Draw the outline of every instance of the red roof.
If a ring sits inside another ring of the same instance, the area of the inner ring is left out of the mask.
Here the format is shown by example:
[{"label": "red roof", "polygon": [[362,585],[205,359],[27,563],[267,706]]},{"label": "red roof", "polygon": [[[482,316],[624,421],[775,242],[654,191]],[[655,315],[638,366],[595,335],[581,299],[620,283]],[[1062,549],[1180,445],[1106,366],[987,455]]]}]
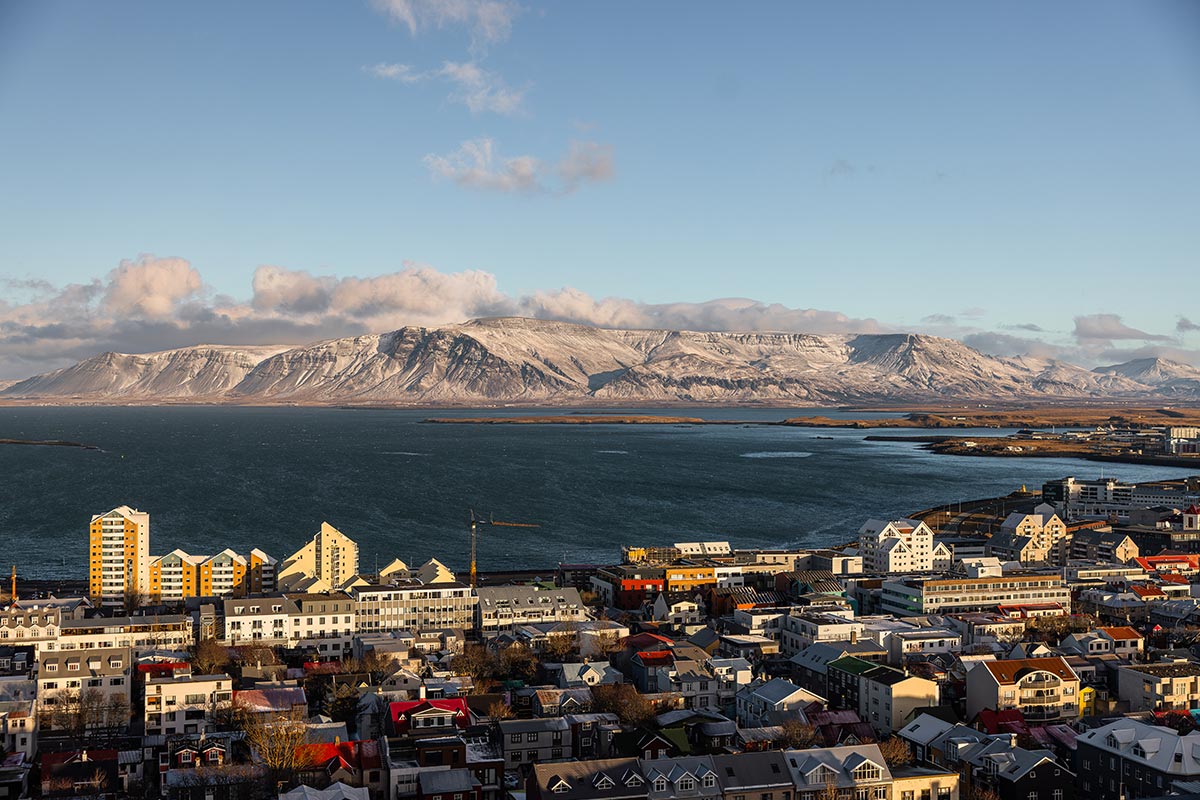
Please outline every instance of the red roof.
[{"label": "red roof", "polygon": [[1138,585],[1130,585],[1130,590],[1142,598],[1165,596],[1164,592],[1156,586]]},{"label": "red roof", "polygon": [[1200,515],[1200,508],[1196,504],[1192,504],[1184,513],[1191,515]]},{"label": "red roof", "polygon": [[635,657],[640,659],[643,664],[647,666],[664,665],[673,664],[674,660],[673,652],[666,650],[659,651],[639,651]]},{"label": "red roof", "polygon": [[398,734],[406,732],[409,728],[413,716],[417,714],[435,709],[453,713],[456,727],[465,729],[470,725],[471,715],[465,699],[461,698],[442,698],[432,699],[394,702],[389,705],[389,714],[394,732]]},{"label": "red roof", "polygon": [[1160,555],[1140,557],[1133,560],[1145,571],[1156,571],[1165,568],[1196,570],[1200,569],[1200,555],[1194,554],[1160,554]]},{"label": "red roof", "polygon": [[1119,640],[1142,639],[1142,635],[1131,627],[1125,626],[1119,626],[1115,627],[1101,627],[1097,629],[1103,632],[1112,639]]},{"label": "red roof", "polygon": [[330,661],[326,662],[304,662],[303,668],[306,674],[339,674],[343,672],[343,663],[340,661]]},{"label": "red roof", "polygon": [[667,637],[657,634],[646,632],[642,632],[624,638],[621,642],[621,646],[641,650],[645,650],[648,646],[659,645],[673,646],[673,641]]},{"label": "red roof", "polygon": [[303,745],[297,748],[298,762],[309,765],[309,769],[322,768],[331,772],[341,769],[353,772],[359,772],[366,770],[380,769],[382,765],[378,744],[375,740],[315,743]]},{"label": "red roof", "polygon": [[995,734],[1003,732],[1014,732],[1028,734],[1029,730],[1022,713],[1019,709],[1012,708],[1003,710],[983,709],[977,714],[977,721],[983,727],[984,731],[990,734]]}]

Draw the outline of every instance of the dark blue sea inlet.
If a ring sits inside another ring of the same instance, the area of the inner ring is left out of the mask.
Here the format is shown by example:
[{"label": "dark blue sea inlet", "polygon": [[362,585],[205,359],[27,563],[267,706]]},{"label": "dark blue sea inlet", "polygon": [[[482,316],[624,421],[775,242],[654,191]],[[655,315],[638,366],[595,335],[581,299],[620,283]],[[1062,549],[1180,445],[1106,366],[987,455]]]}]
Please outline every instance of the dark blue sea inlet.
[{"label": "dark blue sea inlet", "polygon": [[[464,568],[468,557],[467,509],[508,521],[539,523],[540,529],[482,528],[480,569],[551,568],[559,561],[614,561],[621,544],[727,538],[738,546],[807,546],[847,541],[867,517],[899,515],[946,502],[992,496],[1065,475],[1141,480],[1182,476],[1187,470],[1051,459],[938,456],[905,442],[864,442],[867,431],[750,426],[426,424],[427,416],[509,415],[514,412],[177,407],[139,408],[0,408],[0,438],[74,440],[100,449],[0,445],[0,567],[12,562],[29,577],[85,577],[87,525],[91,515],[125,503],[150,512],[154,555],[179,547],[194,553],[260,547],[279,558],[290,554],[326,520],[360,542],[363,569],[400,557],[413,564],[435,556],[453,568]],[[773,421],[801,415],[837,415],[826,410],[671,410],[708,419]]]}]

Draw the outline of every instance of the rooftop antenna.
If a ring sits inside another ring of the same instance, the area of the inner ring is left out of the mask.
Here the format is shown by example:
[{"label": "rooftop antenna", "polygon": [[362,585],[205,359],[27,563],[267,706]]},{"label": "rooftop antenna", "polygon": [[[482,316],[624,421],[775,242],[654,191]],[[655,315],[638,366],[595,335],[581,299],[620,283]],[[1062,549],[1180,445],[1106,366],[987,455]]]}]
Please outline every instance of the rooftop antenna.
[{"label": "rooftop antenna", "polygon": [[11,604],[15,606],[18,600],[17,589],[17,569],[15,564],[13,564],[11,572]]}]

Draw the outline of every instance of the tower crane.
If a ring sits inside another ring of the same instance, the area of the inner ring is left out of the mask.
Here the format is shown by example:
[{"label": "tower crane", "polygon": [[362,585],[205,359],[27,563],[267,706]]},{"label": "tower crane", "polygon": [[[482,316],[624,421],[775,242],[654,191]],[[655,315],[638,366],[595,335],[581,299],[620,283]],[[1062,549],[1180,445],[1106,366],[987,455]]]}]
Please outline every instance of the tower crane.
[{"label": "tower crane", "polygon": [[470,585],[473,589],[477,584],[477,545],[479,526],[484,525],[519,528],[540,528],[540,524],[495,520],[493,514],[489,513],[487,518],[483,518],[470,509],[468,522],[470,531]]}]

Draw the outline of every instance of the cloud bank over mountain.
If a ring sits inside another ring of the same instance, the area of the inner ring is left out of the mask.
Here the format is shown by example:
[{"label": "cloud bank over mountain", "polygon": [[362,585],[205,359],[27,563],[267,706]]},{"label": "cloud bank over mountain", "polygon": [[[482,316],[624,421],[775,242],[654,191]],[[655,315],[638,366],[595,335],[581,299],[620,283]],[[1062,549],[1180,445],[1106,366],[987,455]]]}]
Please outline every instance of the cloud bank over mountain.
[{"label": "cloud bank over mountain", "polygon": [[[569,287],[513,295],[502,290],[494,274],[476,270],[448,273],[427,265],[408,262],[397,272],[368,277],[338,277],[265,264],[254,271],[247,300],[217,293],[186,258],[142,255],[87,283],[58,286],[42,280],[6,281],[0,305],[0,378],[17,378],[57,368],[105,351],[143,353],[198,344],[297,345],[327,339],[393,330],[406,326],[438,326],[484,317],[517,316],[611,328],[710,331],[773,331],[827,334],[909,332],[914,328],[893,321],[854,317],[836,310],[791,307],[742,298],[655,304],[619,297],[598,298]],[[1158,357],[1196,365],[1199,353],[1186,342],[1197,326],[1180,319],[1173,336],[1133,329],[1112,313],[1075,317],[1073,333],[1054,342],[1038,325],[1013,323],[1000,332],[971,327],[981,309],[927,315],[916,330],[961,340],[981,352],[1006,357],[1022,355],[1090,364]]]}]

